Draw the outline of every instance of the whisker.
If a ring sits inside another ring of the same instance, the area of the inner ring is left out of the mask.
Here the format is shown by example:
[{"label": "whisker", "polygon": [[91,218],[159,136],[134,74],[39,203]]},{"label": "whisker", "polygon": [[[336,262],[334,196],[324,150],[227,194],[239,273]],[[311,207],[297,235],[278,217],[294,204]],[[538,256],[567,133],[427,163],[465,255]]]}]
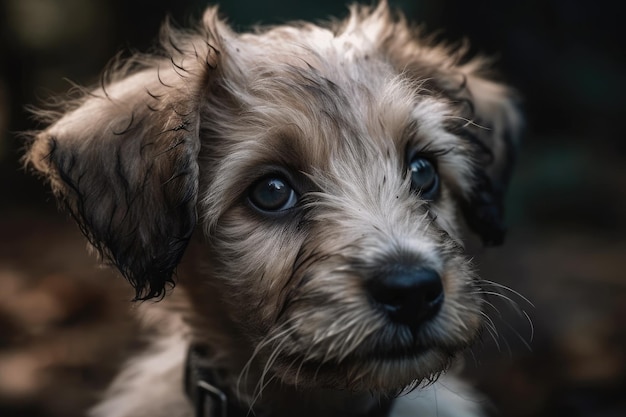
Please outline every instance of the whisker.
[{"label": "whisker", "polygon": [[252,400],[250,405],[250,409],[252,409],[257,400],[261,398],[264,390],[275,377],[275,375],[271,375],[266,382],[266,378],[268,375],[270,370],[274,364],[276,360],[282,352],[283,345],[287,342],[287,338],[284,338],[276,347],[266,362],[266,363],[259,379],[255,387],[253,400]]},{"label": "whisker", "polygon": [[485,324],[489,330],[490,329],[495,335],[499,335],[498,334],[495,324],[489,315],[484,312],[481,311],[480,314],[481,315],[485,318]]},{"label": "whisker", "polygon": [[484,291],[484,290],[479,293],[485,295],[489,295],[503,299],[510,303],[513,308],[514,306],[514,310],[519,311],[517,312],[521,311],[519,304],[509,297],[505,295],[498,292],[490,291]]},{"label": "whisker", "polygon": [[[500,338],[499,334],[495,331],[495,327],[493,331],[488,325],[487,328],[486,326],[487,330],[488,333],[491,337],[495,344],[498,351],[501,351],[501,347],[498,341],[499,337]],[[481,312],[482,313],[484,317],[488,317],[485,313]]]},{"label": "whisker", "polygon": [[[486,299],[484,299],[483,298],[482,303],[487,305],[487,306],[491,307],[498,316],[499,318],[503,318],[503,317],[499,309],[492,303]],[[481,292],[473,292],[469,294],[476,295],[481,295],[485,293]]]},{"label": "whisker", "polygon": [[535,305],[526,297],[517,291],[505,285],[492,281],[491,280],[481,279],[481,283],[485,283],[510,292],[514,294],[523,300],[527,303],[535,309]]},{"label": "whisker", "polygon": [[465,122],[465,126],[464,124],[463,127],[472,126],[476,127],[480,129],[487,130],[487,131],[492,130],[488,127],[484,126],[477,123],[473,120],[460,116],[455,116],[451,115],[446,117],[447,119],[458,120]]},{"label": "whisker", "polygon": [[522,310],[522,312],[525,316],[527,319],[531,330],[530,339],[529,343],[532,343],[534,339],[535,329],[532,321],[530,317],[527,313],[526,311]]},{"label": "whisker", "polygon": [[287,339],[290,334],[295,332],[296,328],[291,326],[293,320],[289,320],[284,323],[273,332],[270,334],[256,346],[252,354],[242,369],[237,380],[237,393],[241,394],[241,384],[247,385],[247,383],[251,366],[254,360],[259,353],[269,345],[280,338]]},{"label": "whisker", "polygon": [[[533,322],[528,313],[521,307],[519,303],[510,296],[502,293],[503,290],[508,292],[534,308],[534,304],[527,298],[518,292],[505,285],[495,282],[487,280],[480,280],[484,287],[480,290],[472,293],[476,295],[492,296],[504,301],[513,308],[514,311],[526,320],[530,329],[530,336],[528,340],[517,330],[505,320],[497,306],[483,297],[483,301],[487,306],[491,307],[501,320],[509,331],[513,333],[517,339],[519,339],[527,349],[532,351],[531,344],[534,339],[535,329]],[[512,350],[507,340],[502,335],[497,333],[494,335],[491,330],[496,327],[492,319],[486,326],[488,331],[496,344],[498,350],[501,350],[499,344],[495,339],[500,340],[505,343],[510,354],[512,355]],[[490,288],[494,290],[488,290],[484,288]],[[486,319],[487,316],[483,315]]]},{"label": "whisker", "polygon": [[504,320],[504,325],[519,339],[528,350],[532,352],[532,348],[528,341],[525,340],[525,339],[515,328],[505,321]]}]

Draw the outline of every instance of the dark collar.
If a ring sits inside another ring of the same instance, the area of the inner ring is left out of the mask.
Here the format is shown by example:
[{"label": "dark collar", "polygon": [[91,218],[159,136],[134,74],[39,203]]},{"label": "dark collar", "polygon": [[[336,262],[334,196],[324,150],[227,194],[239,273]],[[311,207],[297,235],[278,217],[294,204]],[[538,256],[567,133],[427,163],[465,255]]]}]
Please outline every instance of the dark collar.
[{"label": "dark collar", "polygon": [[[270,413],[257,410],[251,411],[248,406],[238,401],[236,396],[231,393],[224,387],[220,386],[220,371],[208,365],[206,350],[198,346],[191,346],[188,351],[185,367],[184,385],[185,391],[194,405],[194,417],[271,417]],[[381,400],[378,406],[358,417],[387,417],[392,406],[393,400]]]},{"label": "dark collar", "polygon": [[206,350],[198,346],[191,346],[188,351],[185,365],[184,388],[194,407],[194,417],[245,417],[249,414],[244,408],[242,404],[235,402],[236,397],[220,386],[218,382],[220,379],[218,370],[208,365]]}]

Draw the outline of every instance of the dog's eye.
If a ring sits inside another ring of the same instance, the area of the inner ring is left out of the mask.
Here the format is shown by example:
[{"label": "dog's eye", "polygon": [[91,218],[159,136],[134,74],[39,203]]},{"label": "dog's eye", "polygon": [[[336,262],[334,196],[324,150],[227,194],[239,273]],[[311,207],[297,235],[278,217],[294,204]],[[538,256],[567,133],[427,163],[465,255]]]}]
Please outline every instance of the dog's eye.
[{"label": "dog's eye", "polygon": [[411,185],[412,189],[420,194],[423,199],[432,200],[436,196],[439,189],[439,177],[436,169],[432,162],[425,158],[420,156],[414,156],[409,163],[409,167],[411,178]]},{"label": "dog's eye", "polygon": [[249,193],[249,200],[253,206],[262,211],[269,212],[276,212],[286,210],[295,206],[297,202],[297,194],[287,181],[280,177],[276,176],[269,176],[258,181],[251,189]]}]

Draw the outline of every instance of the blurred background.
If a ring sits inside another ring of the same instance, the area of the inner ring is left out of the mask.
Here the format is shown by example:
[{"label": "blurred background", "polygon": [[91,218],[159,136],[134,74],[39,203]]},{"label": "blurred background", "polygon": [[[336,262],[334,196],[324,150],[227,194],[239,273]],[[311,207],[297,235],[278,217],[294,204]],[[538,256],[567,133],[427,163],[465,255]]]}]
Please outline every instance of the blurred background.
[{"label": "blurred background", "polygon": [[[490,315],[496,319],[498,336],[486,336],[467,358],[464,372],[492,401],[494,416],[626,416],[626,403],[626,189],[626,63],[626,31],[618,1],[530,0],[520,2],[449,0],[389,0],[412,19],[449,42],[469,38],[474,51],[494,55],[504,78],[523,94],[528,127],[508,199],[508,240],[504,247],[485,251],[477,260],[484,277],[511,287],[518,293],[502,290],[514,303],[495,295]],[[111,307],[113,299],[130,298],[119,279],[93,278],[112,273],[93,267],[94,259],[85,255],[85,246],[74,224],[57,209],[50,192],[20,167],[21,141],[17,132],[38,128],[24,108],[70,88],[69,80],[84,85],[94,84],[108,60],[121,49],[145,50],[153,45],[158,29],[167,13],[182,26],[194,21],[206,4],[199,0],[0,0],[0,416],[69,416],[92,398],[94,392],[106,384],[114,370],[95,374],[101,355],[114,356],[129,344],[128,337],[134,330],[126,312]],[[240,31],[256,23],[279,23],[295,19],[317,20],[347,14],[341,1],[222,0],[221,10]]]}]

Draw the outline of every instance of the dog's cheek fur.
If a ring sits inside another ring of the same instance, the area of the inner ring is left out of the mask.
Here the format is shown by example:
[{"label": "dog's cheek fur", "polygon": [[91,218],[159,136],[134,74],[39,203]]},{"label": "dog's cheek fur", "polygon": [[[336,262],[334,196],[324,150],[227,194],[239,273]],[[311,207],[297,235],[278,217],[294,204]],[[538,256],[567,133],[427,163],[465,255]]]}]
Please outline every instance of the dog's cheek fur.
[{"label": "dog's cheek fur", "polygon": [[286,289],[298,251],[305,237],[302,233],[297,232],[298,218],[277,219],[265,218],[246,205],[241,205],[232,208],[223,216],[211,237],[210,243],[212,260],[210,277],[205,277],[219,287],[227,288],[225,301],[229,306],[228,313],[250,340],[256,342],[266,335],[275,323],[281,307],[286,301]]}]

